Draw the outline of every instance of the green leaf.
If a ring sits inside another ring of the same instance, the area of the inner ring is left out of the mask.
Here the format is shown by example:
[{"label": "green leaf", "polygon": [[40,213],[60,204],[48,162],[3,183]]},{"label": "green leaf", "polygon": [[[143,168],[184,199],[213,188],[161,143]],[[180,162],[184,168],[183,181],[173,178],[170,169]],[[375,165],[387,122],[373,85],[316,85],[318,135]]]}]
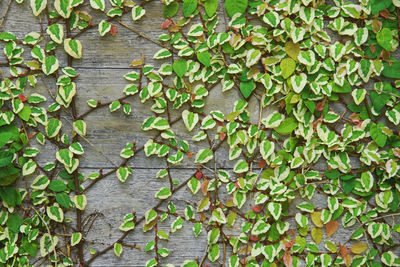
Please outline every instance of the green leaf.
[{"label": "green leaf", "polygon": [[378,146],[383,147],[385,146],[387,139],[387,135],[384,134],[382,130],[382,128],[384,125],[380,123],[379,125],[372,124],[370,128],[370,134],[372,138]]},{"label": "green leaf", "polygon": [[194,113],[190,111],[186,110],[185,109],[182,113],[182,118],[186,128],[187,128],[188,131],[192,131],[194,127],[195,127],[199,120],[199,117],[197,113]]},{"label": "green leaf", "polygon": [[21,218],[18,214],[14,213],[15,214],[9,214],[8,218],[6,222],[7,227],[12,231],[15,233],[18,233],[19,231],[19,229],[23,222]]},{"label": "green leaf", "polygon": [[204,7],[207,15],[210,17],[214,16],[218,8],[218,0],[206,0],[204,4]]},{"label": "green leaf", "polygon": [[78,59],[82,57],[82,46],[80,41],[74,39],[68,38],[64,40],[64,48],[67,53],[68,54],[74,58]]},{"label": "green leaf", "polygon": [[284,119],[281,124],[280,124],[278,128],[275,128],[275,129],[278,133],[283,135],[287,135],[291,133],[297,128],[298,124],[298,122],[293,118],[286,118],[288,119]]},{"label": "green leaf", "polygon": [[14,157],[14,153],[8,150],[3,150],[1,151],[0,152],[0,167],[4,167],[10,164],[12,161]]},{"label": "green leaf", "polygon": [[177,1],[173,1],[175,2],[172,2],[168,5],[164,5],[163,11],[164,17],[165,18],[171,18],[178,12],[179,8],[179,3]]},{"label": "green leaf", "polygon": [[206,66],[210,66],[211,55],[210,54],[208,51],[203,51],[205,52],[198,53],[197,56],[198,60],[203,64]]},{"label": "green leaf", "polygon": [[90,0],[90,4],[93,9],[98,9],[104,11],[105,9],[105,1],[103,0]]},{"label": "green leaf", "polygon": [[71,202],[68,194],[64,192],[60,193],[59,192],[56,196],[56,200],[58,204],[61,204],[59,205],[65,208],[70,208],[71,204]]},{"label": "green leaf", "polygon": [[62,124],[63,123],[59,120],[55,118],[51,118],[47,123],[45,129],[47,134],[49,138],[52,138],[56,136],[59,132],[61,128]]},{"label": "green leaf", "polygon": [[183,4],[182,7],[184,16],[187,17],[189,16],[196,10],[197,6],[197,0],[183,0]]},{"label": "green leaf", "polygon": [[346,78],[344,81],[344,82],[343,86],[340,86],[335,83],[332,83],[332,91],[336,93],[348,93],[352,92],[352,89],[350,84],[347,80]]},{"label": "green leaf", "polygon": [[9,187],[0,187],[0,195],[1,199],[11,207],[14,207],[21,204],[21,196],[17,190],[13,187],[7,186]]},{"label": "green leaf", "polygon": [[76,245],[80,242],[82,238],[82,234],[78,232],[74,233],[71,236],[71,242],[70,240],[71,246],[75,246]]},{"label": "green leaf", "polygon": [[47,33],[53,41],[59,44],[61,44],[64,37],[64,33],[63,26],[60,24],[54,23],[48,27],[46,31]]},{"label": "green leaf", "polygon": [[99,24],[98,27],[98,29],[100,36],[105,36],[109,31],[110,33],[111,28],[111,24],[107,21],[106,20],[102,20]]},{"label": "green leaf", "polygon": [[0,35],[0,40],[8,41],[15,40],[18,38],[13,34],[9,32],[1,32]]},{"label": "green leaf", "polygon": [[255,85],[254,80],[247,80],[249,81],[244,81],[240,82],[240,90],[242,94],[245,98],[248,98],[251,94],[255,88]]},{"label": "green leaf", "polygon": [[115,255],[118,257],[120,257],[121,253],[122,253],[123,249],[122,245],[119,243],[115,243],[113,248],[114,250]]},{"label": "green leaf", "polygon": [[64,218],[64,214],[61,208],[57,206],[54,205],[52,206],[47,207],[46,211],[49,218],[57,222],[62,222]]},{"label": "green leaf", "polygon": [[160,200],[167,199],[170,195],[171,197],[172,193],[170,189],[171,188],[165,187],[161,188],[155,195],[155,198],[162,199]]},{"label": "green leaf", "polygon": [[144,16],[146,12],[144,8],[139,5],[136,5],[132,8],[131,13],[132,17],[133,21],[134,21],[138,20]]},{"label": "green leaf", "polygon": [[210,161],[213,157],[213,151],[209,149],[201,149],[196,155],[195,159],[195,163],[200,164],[204,164]]},{"label": "green leaf", "polygon": [[18,114],[19,117],[23,120],[27,122],[29,120],[31,113],[31,108],[29,106],[25,105],[24,105],[22,109]]},{"label": "green leaf", "polygon": [[47,0],[30,0],[30,5],[32,9],[34,16],[39,16],[42,11],[46,8],[47,4]]},{"label": "green leaf", "polygon": [[392,0],[372,0],[370,1],[371,7],[371,14],[374,15],[383,10],[389,8],[392,3]]},{"label": "green leaf", "polygon": [[42,66],[42,71],[47,75],[49,75],[53,73],[59,68],[59,64],[58,60],[55,56],[51,55],[46,57],[43,65]]},{"label": "green leaf", "polygon": [[392,49],[391,40],[392,42],[393,36],[392,32],[391,30],[387,28],[383,28],[380,32],[377,33],[376,37],[379,45],[385,49],[386,50],[391,51]]},{"label": "green leaf", "polygon": [[73,199],[73,201],[75,204],[76,208],[80,210],[84,210],[86,207],[87,203],[87,199],[85,195],[83,194],[79,194],[81,195],[75,195]]},{"label": "green leaf", "polygon": [[185,260],[180,267],[199,267],[199,266],[195,261],[189,260]]},{"label": "green leaf", "polygon": [[294,72],[296,67],[296,62],[291,58],[286,58],[281,61],[280,66],[282,72],[282,76],[285,80],[286,79],[291,76]]},{"label": "green leaf", "polygon": [[75,132],[79,134],[81,136],[85,136],[86,134],[86,123],[82,120],[76,120],[73,124],[73,128]]},{"label": "green leaf", "polygon": [[176,73],[178,77],[183,77],[187,70],[187,61],[184,59],[180,59],[175,61],[174,61],[173,65],[173,69],[175,73]]},{"label": "green leaf", "polygon": [[67,188],[66,183],[65,185],[64,181],[60,180],[55,180],[51,181],[51,182],[48,187],[49,189],[55,192],[62,192],[66,190]]},{"label": "green leaf", "polygon": [[245,10],[246,11],[248,4],[248,0],[225,0],[225,7],[227,14],[231,17],[237,13],[244,14]]},{"label": "green leaf", "polygon": [[390,64],[386,62],[384,62],[384,68],[382,72],[383,76],[388,77],[386,78],[391,78],[400,79],[400,62],[398,61],[396,61]]}]

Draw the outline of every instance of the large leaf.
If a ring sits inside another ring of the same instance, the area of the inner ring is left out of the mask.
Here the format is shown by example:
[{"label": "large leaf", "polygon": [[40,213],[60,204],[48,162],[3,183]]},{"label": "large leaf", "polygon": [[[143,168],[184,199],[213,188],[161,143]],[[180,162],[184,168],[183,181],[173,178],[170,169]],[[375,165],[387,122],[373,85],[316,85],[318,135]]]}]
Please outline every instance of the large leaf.
[{"label": "large leaf", "polygon": [[251,94],[255,88],[255,84],[253,80],[247,80],[249,81],[244,81],[240,82],[240,90],[242,94],[245,98],[248,98]]},{"label": "large leaf", "polygon": [[246,10],[248,5],[248,0],[225,0],[225,7],[227,14],[231,17],[237,13],[243,14]]},{"label": "large leaf", "polygon": [[384,64],[384,69],[382,72],[383,76],[390,78],[400,79],[400,62],[398,61],[397,61],[390,64],[386,62]]},{"label": "large leaf", "polygon": [[385,49],[389,51],[392,49],[391,40],[392,42],[393,38],[392,32],[391,30],[387,28],[383,28],[380,32],[377,33],[376,37],[379,45]]},{"label": "large leaf", "polygon": [[183,0],[183,13],[185,17],[187,17],[189,16],[196,10],[197,6],[197,0]]}]

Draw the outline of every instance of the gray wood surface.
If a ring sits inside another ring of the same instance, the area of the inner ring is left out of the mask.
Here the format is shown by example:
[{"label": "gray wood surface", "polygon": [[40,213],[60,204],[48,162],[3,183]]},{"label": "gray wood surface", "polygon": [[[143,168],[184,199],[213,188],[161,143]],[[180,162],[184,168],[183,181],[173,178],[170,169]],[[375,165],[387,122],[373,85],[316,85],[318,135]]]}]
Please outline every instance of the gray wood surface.
[{"label": "gray wood surface", "polygon": [[[129,65],[131,61],[144,55],[147,63],[159,66],[161,61],[157,62],[151,57],[160,47],[117,24],[118,32],[116,36],[100,37],[96,28],[90,29],[78,38],[83,44],[83,59],[73,61],[73,65],[78,71],[76,104],[80,115],[90,108],[85,104],[88,99],[100,99],[103,103],[123,96],[122,90],[127,83],[122,76],[130,70]],[[141,153],[127,164],[133,168],[133,174],[124,185],[113,175],[99,182],[87,192],[88,204],[84,216],[94,213],[100,213],[86,239],[88,243],[85,247],[85,259],[90,258],[89,251],[90,247],[98,251],[114,242],[120,237],[121,233],[118,229],[124,214],[136,210],[139,217],[148,209],[159,202],[153,197],[160,187],[168,186],[168,180],[154,178],[158,170],[166,167],[165,159],[147,158]],[[137,96],[127,99],[133,106],[132,115],[126,116],[120,110],[111,114],[106,107],[92,113],[86,119],[88,130],[87,138],[89,142],[82,142],[86,154],[80,159],[82,171],[85,175],[99,171],[100,167],[106,172],[123,161],[118,154],[125,144],[135,139],[139,147],[143,145],[155,132],[144,132],[139,129],[143,119],[151,115],[149,104],[141,104]],[[171,235],[171,242],[161,241],[159,246],[165,246],[173,252],[162,263],[172,263],[178,266],[185,260],[203,256],[206,249],[206,235],[204,230],[198,238],[194,238],[191,224],[185,222],[183,229]],[[31,31],[40,32],[39,19],[32,16],[28,0],[21,4],[12,4],[6,20],[1,30],[11,31],[20,37]],[[146,35],[153,40],[157,40],[158,35],[162,33],[160,25],[162,20],[162,5],[157,0],[146,5],[146,15],[141,21],[133,22],[128,14],[122,17],[121,21]],[[154,253],[149,253],[125,247],[121,258],[116,258],[111,251],[96,259],[91,266],[144,266],[144,262],[154,257]],[[218,85],[207,98],[206,112],[217,109],[227,114],[232,110],[232,103],[240,98],[236,90],[223,93]],[[193,197],[186,187],[173,196],[172,200],[177,205],[180,215],[188,200],[194,207],[201,194]],[[154,236],[153,232],[143,234],[139,226],[125,239],[126,243],[139,245],[142,249]],[[184,161],[181,166],[171,170],[172,176],[182,182],[194,172],[193,162]],[[228,161],[228,148],[225,146],[216,153],[217,168],[231,168],[235,162]],[[39,162],[43,163],[54,159],[56,149],[47,143],[47,151],[39,156]],[[173,129],[180,138],[190,140],[192,134],[185,129],[181,121]],[[354,228],[340,229],[334,237],[337,242],[347,240]],[[258,104],[253,97],[248,107],[254,121],[258,120]],[[38,85],[33,91],[49,96],[48,92],[42,81],[38,78]],[[322,208],[326,207],[325,197],[317,195],[313,200],[317,207]],[[191,142],[191,151],[195,153],[201,148],[207,146],[206,142],[195,143]],[[54,94],[55,88],[54,81],[46,77],[45,79]],[[101,12],[93,16],[95,24],[103,18]],[[60,66],[66,66],[66,56],[59,56]],[[160,227],[169,232],[170,219]],[[231,230],[232,234],[240,228],[240,219]],[[4,10],[8,1],[2,0],[0,4],[0,11]],[[292,207],[303,200],[297,198],[292,205]],[[3,53],[0,54],[0,62],[5,61]],[[219,27],[224,27],[222,19]],[[57,55],[65,55],[61,50]],[[219,266],[218,262],[209,266]],[[29,59],[29,52],[24,54]],[[296,225],[292,221],[291,228]],[[172,117],[178,117],[177,112]],[[249,200],[246,205],[252,205]],[[264,114],[271,111],[266,109]],[[166,210],[165,204],[162,208]]]}]

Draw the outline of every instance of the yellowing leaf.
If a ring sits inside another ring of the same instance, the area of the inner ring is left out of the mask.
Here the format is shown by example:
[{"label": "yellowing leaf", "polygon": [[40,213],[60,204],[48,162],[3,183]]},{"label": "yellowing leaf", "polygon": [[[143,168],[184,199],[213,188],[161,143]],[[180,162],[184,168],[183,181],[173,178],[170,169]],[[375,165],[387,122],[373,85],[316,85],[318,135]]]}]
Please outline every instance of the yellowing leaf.
[{"label": "yellowing leaf", "polygon": [[368,247],[368,245],[363,243],[356,243],[356,245],[355,243],[351,249],[351,252],[354,254],[362,254]]},{"label": "yellowing leaf", "polygon": [[322,229],[318,228],[313,228],[311,231],[311,236],[315,243],[318,245],[321,241],[323,237],[323,234]]},{"label": "yellowing leaf", "polygon": [[295,60],[297,60],[298,56],[300,52],[300,44],[298,43],[294,43],[290,41],[288,41],[285,45],[285,51],[289,56]]},{"label": "yellowing leaf", "polygon": [[311,218],[313,223],[318,227],[323,227],[324,224],[323,223],[321,219],[321,213],[319,212],[314,212],[312,213],[311,214]]},{"label": "yellowing leaf", "polygon": [[286,58],[281,61],[280,65],[282,76],[285,80],[286,79],[291,76],[294,72],[296,67],[296,65],[295,61],[291,58]]}]

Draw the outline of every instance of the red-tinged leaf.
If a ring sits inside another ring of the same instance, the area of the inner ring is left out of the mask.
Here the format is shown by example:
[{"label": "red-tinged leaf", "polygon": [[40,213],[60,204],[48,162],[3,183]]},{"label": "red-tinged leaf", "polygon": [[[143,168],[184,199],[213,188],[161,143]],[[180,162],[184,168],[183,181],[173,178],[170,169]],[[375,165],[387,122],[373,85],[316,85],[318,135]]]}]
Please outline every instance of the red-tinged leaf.
[{"label": "red-tinged leaf", "polygon": [[199,180],[203,177],[203,173],[199,171],[197,173],[196,171],[195,178]]},{"label": "red-tinged leaf", "polygon": [[187,154],[189,158],[192,158],[193,154],[192,152],[188,152]]},{"label": "red-tinged leaf", "polygon": [[330,237],[331,236],[337,231],[338,227],[338,222],[336,221],[330,221],[326,224],[325,228],[326,226],[326,233],[327,237]]},{"label": "red-tinged leaf", "polygon": [[201,187],[201,189],[204,196],[205,194],[206,196],[208,187],[209,181],[206,179],[205,179],[202,184]]},{"label": "red-tinged leaf", "polygon": [[349,117],[349,118],[353,123],[357,123],[360,122],[360,115],[356,113],[352,113]]},{"label": "red-tinged leaf", "polygon": [[225,138],[226,136],[226,134],[227,133],[223,132],[219,134],[221,135],[219,137],[222,142]]},{"label": "red-tinged leaf", "polygon": [[250,240],[251,238],[251,241],[257,242],[258,241],[258,237],[257,236],[251,235]]},{"label": "red-tinged leaf", "polygon": [[382,49],[382,51],[380,55],[381,58],[386,61],[387,60],[390,58],[390,54],[392,54],[390,52],[384,49]]},{"label": "red-tinged leaf", "polygon": [[263,159],[261,159],[258,164],[258,168],[264,168],[267,164],[265,160]]},{"label": "red-tinged leaf", "polygon": [[387,9],[385,9],[379,12],[379,14],[383,17],[387,19],[389,18],[389,13]]},{"label": "red-tinged leaf", "polygon": [[35,132],[31,132],[28,136],[28,140],[29,139],[33,138],[36,134]]},{"label": "red-tinged leaf", "polygon": [[116,25],[111,25],[110,34],[113,36],[115,36],[117,32],[117,28]]},{"label": "red-tinged leaf", "polygon": [[400,158],[400,148],[396,148],[392,150],[394,155],[399,158]]},{"label": "red-tinged leaf", "polygon": [[131,62],[130,66],[135,67],[137,67],[143,65],[144,63],[142,59],[135,59]]},{"label": "red-tinged leaf", "polygon": [[318,103],[315,109],[315,110],[320,111],[322,111],[324,107],[324,102],[319,102],[321,103]]},{"label": "red-tinged leaf", "polygon": [[167,29],[172,25],[172,21],[170,19],[166,19],[161,25],[162,30],[163,29]]},{"label": "red-tinged leaf", "polygon": [[345,258],[348,253],[348,249],[344,244],[343,247],[340,243],[339,246],[340,253],[343,259],[344,258]]},{"label": "red-tinged leaf", "polygon": [[376,50],[376,48],[373,44],[370,46],[370,50],[372,54],[373,53],[374,54]]},{"label": "red-tinged leaf", "polygon": [[291,255],[287,250],[284,255],[283,260],[285,264],[286,267],[292,267],[293,265],[293,260]]},{"label": "red-tinged leaf", "polygon": [[218,126],[224,126],[224,123],[220,121],[217,122]]},{"label": "red-tinged leaf", "polygon": [[21,94],[19,94],[18,97],[22,102],[24,102],[28,99],[27,98],[25,95]]},{"label": "red-tinged leaf", "polygon": [[261,207],[258,205],[256,205],[252,207],[252,210],[257,213],[260,213],[261,211]]},{"label": "red-tinged leaf", "polygon": [[240,188],[240,187],[237,181],[236,180],[235,185],[236,188]]}]

